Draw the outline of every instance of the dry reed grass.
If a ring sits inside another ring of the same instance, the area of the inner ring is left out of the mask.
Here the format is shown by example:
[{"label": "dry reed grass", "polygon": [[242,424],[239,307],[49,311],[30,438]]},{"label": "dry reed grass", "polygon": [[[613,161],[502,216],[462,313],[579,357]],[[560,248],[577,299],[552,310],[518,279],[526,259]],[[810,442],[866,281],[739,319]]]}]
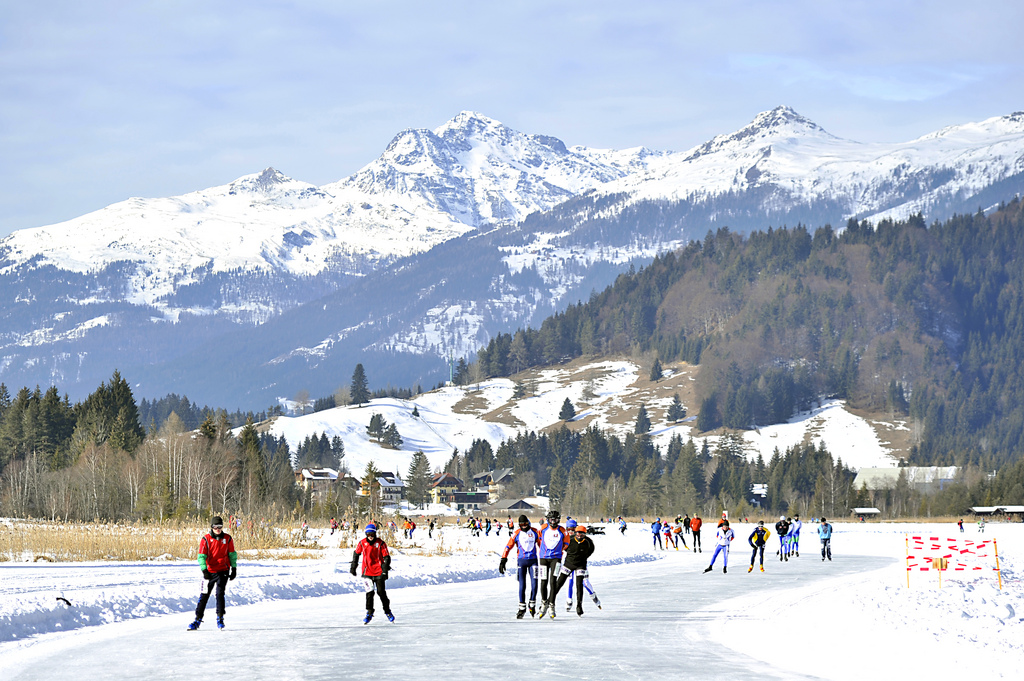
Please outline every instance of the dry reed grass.
[{"label": "dry reed grass", "polygon": [[[36,521],[13,521],[0,526],[0,561],[27,561],[34,562],[188,560],[195,559],[200,539],[209,529],[192,524],[172,523],[56,523]],[[239,527],[231,533],[237,550],[247,557],[255,551],[257,557],[296,558],[320,557],[306,544],[296,543],[289,533],[283,533],[270,526]],[[301,549],[301,551],[279,551],[282,549]]]}]

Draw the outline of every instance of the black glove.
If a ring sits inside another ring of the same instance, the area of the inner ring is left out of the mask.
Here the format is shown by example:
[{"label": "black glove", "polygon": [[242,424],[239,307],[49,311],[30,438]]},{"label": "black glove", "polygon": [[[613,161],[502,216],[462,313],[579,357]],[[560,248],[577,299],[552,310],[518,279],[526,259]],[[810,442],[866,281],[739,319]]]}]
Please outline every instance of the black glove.
[{"label": "black glove", "polygon": [[387,570],[383,570],[381,576],[382,580],[387,580],[389,575],[389,573]]},{"label": "black glove", "polygon": [[507,562],[507,557],[502,557],[500,560],[498,570],[501,575],[505,574]]},{"label": "black glove", "polygon": [[236,578],[237,574],[237,568],[234,566],[232,566],[229,573],[229,580],[233,580]]},{"label": "black glove", "polygon": [[356,564],[352,564],[349,571],[352,576],[356,576],[357,572],[357,569]]},{"label": "black glove", "polygon": [[203,569],[203,575],[206,580],[211,580],[213,579],[213,575],[209,570],[205,569]]}]

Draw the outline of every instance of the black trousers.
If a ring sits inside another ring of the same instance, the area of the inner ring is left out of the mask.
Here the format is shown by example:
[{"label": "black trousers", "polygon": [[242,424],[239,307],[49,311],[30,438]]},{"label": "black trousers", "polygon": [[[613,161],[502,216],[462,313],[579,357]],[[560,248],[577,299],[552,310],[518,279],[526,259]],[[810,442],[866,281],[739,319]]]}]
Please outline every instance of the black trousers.
[{"label": "black trousers", "polygon": [[366,610],[371,614],[374,610],[374,591],[380,599],[385,614],[391,612],[389,598],[386,592],[386,580],[381,576],[368,577],[364,575],[364,581],[366,585]]},{"label": "black trousers", "polygon": [[201,593],[196,609],[195,614],[197,620],[202,620],[211,594],[216,588],[216,612],[218,616],[222,616],[226,613],[225,596],[225,589],[228,581],[229,573],[226,572],[213,573],[213,578],[209,580],[205,580],[205,586]]},{"label": "black trousers", "polygon": [[754,546],[751,558],[751,566],[753,566],[756,558],[760,551],[760,563],[763,567],[764,557],[764,544],[758,546]]},{"label": "black trousers", "polygon": [[548,601],[553,604],[558,593],[564,585],[568,578],[575,573],[575,593],[577,610],[582,612],[582,600],[584,592],[583,581],[587,574],[586,567],[575,570],[570,569],[563,566],[550,597]]},{"label": "black trousers", "polygon": [[694,530],[692,533],[693,534],[694,552],[701,548],[701,543],[700,530]]},{"label": "black trousers", "polygon": [[539,561],[540,595],[542,602],[554,601],[555,589],[556,572],[559,566],[560,558],[541,558]]}]

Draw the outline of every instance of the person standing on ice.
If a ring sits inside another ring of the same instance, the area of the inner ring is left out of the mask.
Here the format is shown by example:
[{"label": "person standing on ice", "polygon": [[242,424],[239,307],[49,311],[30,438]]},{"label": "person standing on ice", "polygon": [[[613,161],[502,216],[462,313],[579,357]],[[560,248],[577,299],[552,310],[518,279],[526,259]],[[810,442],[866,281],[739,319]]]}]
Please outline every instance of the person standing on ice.
[{"label": "person standing on ice", "polygon": [[800,534],[802,526],[799,515],[795,515],[790,528],[790,553],[799,558],[799,548]]},{"label": "person standing on ice", "polygon": [[832,526],[827,522],[826,518],[822,517],[818,530],[819,537],[822,545],[822,561],[824,562],[827,555],[828,561],[832,560],[830,543],[832,534]]},{"label": "person standing on ice", "polygon": [[789,523],[784,515],[780,517],[780,521],[776,523],[775,527],[780,543],[780,550],[776,553],[780,556],[780,561],[788,560],[787,550],[788,548],[787,536],[789,531]]},{"label": "person standing on ice", "polygon": [[582,602],[584,590],[583,581],[588,578],[587,561],[595,549],[593,541],[587,536],[585,527],[570,521],[574,526],[565,554],[565,560],[557,581],[545,605],[545,611],[549,611],[552,619],[555,615],[555,599],[558,592],[571,575],[575,581],[576,597],[576,612],[578,616],[583,616]]},{"label": "person standing on ice", "polygon": [[215,515],[211,520],[211,531],[201,538],[198,555],[198,563],[203,575],[203,584],[195,613],[195,620],[188,626],[188,630],[196,631],[200,627],[211,592],[216,588],[216,603],[217,625],[219,629],[225,629],[224,618],[226,610],[225,597],[225,589],[228,581],[237,578],[237,556],[232,537],[223,531],[223,518]]},{"label": "person standing on ice", "polygon": [[366,526],[364,531],[366,536],[359,542],[353,554],[350,566],[350,572],[354,577],[357,573],[357,567],[361,555],[363,560],[362,575],[366,589],[366,615],[364,619],[364,624],[368,624],[372,620],[374,612],[374,591],[379,598],[385,614],[390,622],[394,622],[395,618],[391,610],[389,597],[386,592],[386,585],[391,563],[391,558],[386,543],[381,539],[377,537],[375,524],[371,522]]},{"label": "person standing on ice", "polygon": [[759,521],[757,526],[748,538],[748,542],[753,549],[750,566],[747,573],[753,570],[756,556],[760,553],[760,570],[764,573],[764,549],[771,531],[764,527],[764,521]]},{"label": "person standing on ice", "polygon": [[703,522],[698,513],[696,513],[690,522],[690,527],[693,538],[694,552],[702,552],[701,543],[701,529]]},{"label": "person standing on ice", "polygon": [[527,515],[520,515],[518,521],[519,527],[508,541],[499,563],[499,574],[505,574],[508,555],[513,547],[517,548],[518,579],[519,583],[519,607],[516,615],[517,619],[522,619],[527,609],[525,594],[527,575],[530,582],[530,589],[529,610],[532,618],[536,614],[536,599],[538,587],[538,546],[540,542],[539,532],[532,527]]},{"label": "person standing on ice", "polygon": [[734,538],[734,532],[730,529],[728,520],[723,519],[716,533],[716,547],[710,565],[704,570],[705,574],[713,569],[717,557],[721,552],[723,556],[723,573],[727,573],[727,567],[729,547],[730,543]]},{"label": "person standing on ice", "polygon": [[624,536],[627,526],[626,522],[620,515],[618,518],[618,528],[621,534]]},{"label": "person standing on ice", "polygon": [[670,545],[678,550],[678,548],[673,540],[672,528],[669,522],[667,520],[663,525],[663,533],[665,537],[665,550],[669,549]]},{"label": "person standing on ice", "polygon": [[663,549],[661,535],[662,524],[659,516],[651,525],[651,529],[653,534],[653,544],[655,548]]},{"label": "person standing on ice", "polygon": [[569,543],[569,538],[566,532],[559,524],[561,517],[559,511],[549,511],[546,517],[546,522],[540,530],[539,566],[540,586],[540,593],[542,604],[540,618],[546,614],[550,604],[551,617],[554,617],[554,587],[559,567],[563,554]]},{"label": "person standing on ice", "polygon": [[958,526],[960,533],[964,533],[963,521],[961,517],[958,522]]}]

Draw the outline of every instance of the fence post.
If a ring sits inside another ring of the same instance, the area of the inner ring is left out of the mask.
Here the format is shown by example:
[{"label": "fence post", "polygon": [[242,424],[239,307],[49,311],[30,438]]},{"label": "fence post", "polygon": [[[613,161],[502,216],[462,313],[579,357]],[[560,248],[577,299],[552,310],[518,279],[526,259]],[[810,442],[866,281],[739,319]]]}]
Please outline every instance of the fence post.
[{"label": "fence post", "polygon": [[999,562],[997,542],[995,538],[993,538],[993,544],[995,556],[996,564],[996,569],[999,589],[1001,592],[1001,572]]}]

